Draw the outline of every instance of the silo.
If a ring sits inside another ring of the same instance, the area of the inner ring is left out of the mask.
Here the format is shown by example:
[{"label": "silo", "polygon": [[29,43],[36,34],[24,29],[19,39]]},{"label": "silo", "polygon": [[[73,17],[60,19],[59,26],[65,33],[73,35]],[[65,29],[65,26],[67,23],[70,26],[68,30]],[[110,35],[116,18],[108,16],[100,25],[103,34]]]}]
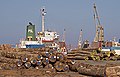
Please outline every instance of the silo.
[{"label": "silo", "polygon": [[35,33],[35,25],[33,25],[30,21],[28,26],[27,24],[26,35],[26,40],[29,41],[35,41],[36,40]]}]

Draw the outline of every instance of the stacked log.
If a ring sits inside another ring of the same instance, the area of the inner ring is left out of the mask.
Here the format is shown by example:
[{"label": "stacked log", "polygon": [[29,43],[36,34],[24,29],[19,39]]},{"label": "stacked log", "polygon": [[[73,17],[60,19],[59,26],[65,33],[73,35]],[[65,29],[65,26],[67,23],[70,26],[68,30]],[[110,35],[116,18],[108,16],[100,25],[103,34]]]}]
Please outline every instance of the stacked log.
[{"label": "stacked log", "polygon": [[[62,54],[64,53],[57,52],[52,49],[48,50],[50,49],[47,49],[43,51],[43,49],[38,51],[39,50],[35,50],[37,51],[35,54],[35,51],[32,51],[36,49],[29,50],[31,49],[25,49],[27,50],[23,49],[20,49],[25,51],[21,52],[19,51],[15,52],[12,53],[12,52],[7,53],[9,52],[4,52],[3,54],[2,50],[0,53],[2,53],[2,56],[12,58],[14,57],[8,56],[13,54],[15,55],[14,59],[18,58],[16,56],[20,55],[18,59],[19,59],[16,63],[16,64],[18,67],[18,69],[34,69],[45,68],[52,69],[54,71],[69,71],[69,65],[68,67],[69,60],[66,59],[68,58],[64,55]],[[26,50],[29,51],[30,52],[26,52]]]},{"label": "stacked log", "polygon": [[85,66],[82,66],[77,69],[80,74],[88,75],[93,76],[99,77],[98,76],[100,77],[101,75],[103,77],[104,75],[104,67],[97,65],[93,65],[85,64]]},{"label": "stacked log", "polygon": [[56,56],[58,61],[64,62],[65,60],[65,56],[61,53],[57,53]]},{"label": "stacked log", "polygon": [[115,51],[106,51],[106,52],[98,50],[82,51],[84,50],[75,50],[77,51],[68,52],[67,56],[69,56],[66,58],[70,59],[79,60],[87,60],[85,61],[90,60],[98,61],[103,60],[101,61],[106,60],[108,61],[111,60],[115,61],[120,59],[120,56],[116,54],[115,55]]},{"label": "stacked log", "polygon": [[[4,63],[3,64],[1,68],[6,67],[11,67],[8,65],[4,65],[8,63],[9,64],[13,64],[17,66],[18,67],[13,68],[15,69],[19,68],[17,69],[27,69],[25,68],[30,69],[32,68],[32,70],[33,68],[34,67],[35,68],[42,68],[43,67],[42,64],[43,64],[42,61],[43,60],[41,56],[42,55],[38,53],[40,52],[43,52],[50,49],[46,48],[48,49],[42,48],[35,49],[23,48],[12,48],[8,50],[6,49],[7,47],[7,45],[0,45],[1,49],[0,50],[0,57],[1,55],[0,59],[0,63]],[[32,65],[33,67],[32,66],[31,68]]]},{"label": "stacked log", "polygon": [[70,59],[79,60],[87,60],[88,56],[90,56],[91,51],[85,51],[81,50],[78,50],[74,51],[68,52],[67,56],[69,56],[66,58]]},{"label": "stacked log", "polygon": [[55,66],[56,70],[60,72],[61,71],[63,71],[63,63],[61,62],[56,62],[54,66]]},{"label": "stacked log", "polygon": [[69,64],[70,70],[73,71],[77,72],[77,68],[81,66],[78,66],[81,64],[78,63],[73,61],[72,63],[72,60]]},{"label": "stacked log", "polygon": [[11,50],[12,48],[10,44],[4,44],[0,45],[0,50]]},{"label": "stacked log", "polygon": [[70,71],[69,65],[67,64],[63,64],[63,71],[65,72],[68,71],[66,72]]},{"label": "stacked log", "polygon": [[19,60],[17,59],[12,59],[4,57],[0,57],[0,62],[3,63],[14,63],[14,64]]},{"label": "stacked log", "polygon": [[105,76],[108,77],[120,77],[120,63],[111,63],[113,64],[109,63],[107,65],[106,63]]},{"label": "stacked log", "polygon": [[17,68],[16,64],[10,63],[12,64],[8,63],[0,63],[0,70],[12,70],[16,68]]},{"label": "stacked log", "polygon": [[115,74],[119,75],[117,70],[119,70],[119,66],[115,67],[116,66],[108,67],[107,65],[105,70],[105,66],[99,65],[90,64],[88,63],[76,62],[76,60],[93,60],[97,61],[102,60],[113,60],[115,61],[120,59],[120,56],[117,55],[113,52],[102,52],[93,50],[89,51],[85,50],[83,51],[81,50],[72,52],[68,52],[67,56],[62,53],[58,52],[55,51],[55,50],[48,48],[43,48],[33,49],[25,48],[27,49],[21,48],[22,49],[18,48],[14,49],[14,48],[11,50],[7,50],[4,46],[4,50],[0,50],[0,69],[31,69],[42,69],[40,68],[49,69],[53,71],[51,72],[57,72],[55,71],[62,72],[67,72],[71,70],[72,71],[78,72],[78,73],[91,76],[104,76],[105,71],[107,76],[110,74],[112,74],[108,72],[112,69],[115,69]]},{"label": "stacked log", "polygon": [[104,77],[104,74],[105,66],[100,65],[96,65],[92,64],[79,62],[75,62],[75,64],[71,64],[70,66],[70,70],[78,72],[80,74],[91,76],[98,77]]},{"label": "stacked log", "polygon": [[[42,68],[50,68],[57,71],[69,71],[69,67],[65,61],[63,63],[63,59],[61,60],[62,59],[59,60],[55,59],[57,58],[52,55],[49,56],[53,56],[54,59],[50,58],[45,57],[47,58],[43,57],[43,59],[39,60],[41,59],[31,58],[33,59],[24,58],[20,58],[22,59],[18,61],[17,64],[18,67],[22,67],[25,66],[26,69],[28,69],[32,67],[35,68],[39,66],[39,67],[42,66],[44,67]],[[38,67],[37,69],[39,69]],[[22,68],[22,69],[23,69],[24,68]]]},{"label": "stacked log", "polygon": [[3,57],[5,57],[13,59],[20,59],[22,55],[23,56],[37,56],[38,54],[39,53],[35,54],[28,52],[23,52],[25,51],[21,52],[11,52],[4,50],[5,51],[1,50],[3,51],[0,50],[0,55]]}]

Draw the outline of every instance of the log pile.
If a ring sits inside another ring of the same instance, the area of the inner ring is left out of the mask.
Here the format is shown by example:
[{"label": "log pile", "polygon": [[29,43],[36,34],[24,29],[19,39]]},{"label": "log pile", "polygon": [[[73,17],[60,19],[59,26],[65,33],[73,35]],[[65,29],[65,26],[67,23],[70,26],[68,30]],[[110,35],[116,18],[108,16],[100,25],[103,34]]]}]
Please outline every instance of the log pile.
[{"label": "log pile", "polygon": [[81,74],[89,76],[100,77],[104,77],[104,74],[105,66],[100,65],[96,65],[92,64],[79,62],[75,62],[75,63],[70,65],[70,70],[78,72],[80,74]]},{"label": "log pile", "polygon": [[85,50],[87,51],[83,50],[85,51],[81,50],[75,50],[77,51],[68,52],[67,56],[69,56],[66,58],[70,59],[79,60],[89,60],[100,61],[100,60],[104,61],[104,60],[108,61],[112,60],[113,61],[120,60],[120,56],[116,54],[115,55],[115,51],[106,51],[106,52],[98,50],[91,50],[89,51]]},{"label": "log pile", "polygon": [[9,44],[3,44],[1,45],[0,46],[0,50],[10,50],[11,49],[11,45]]},{"label": "log pile", "polygon": [[[78,73],[81,74],[88,76],[100,77],[104,77],[106,75],[107,77],[112,76],[119,76],[120,70],[120,66],[118,65],[114,65],[105,63],[108,65],[100,65],[99,62],[110,61],[108,60],[113,60],[113,62],[120,59],[120,56],[116,55],[115,52],[103,52],[96,50],[89,50],[91,51],[84,50],[80,50],[72,52],[68,52],[67,56],[62,53],[58,52],[53,49],[49,48],[38,48],[34,49],[26,48],[11,48],[10,45],[0,45],[0,70],[4,69],[5,70],[38,70],[45,69],[49,70],[55,74],[57,72],[69,72],[73,71]],[[93,61],[91,65],[89,62],[87,63],[87,61],[91,60]],[[25,73],[21,72],[26,75],[27,75],[28,71],[24,71]],[[96,62],[98,62],[97,64],[93,64]],[[65,74],[64,76],[70,76]],[[85,61],[85,63],[80,61]],[[31,73],[28,77],[32,75]],[[34,73],[34,74],[38,75],[35,73]],[[56,76],[58,76],[57,74]]]},{"label": "log pile", "polygon": [[69,56],[66,58],[70,59],[79,60],[85,60],[88,55],[90,55],[91,52],[87,51],[84,51],[80,50],[82,51],[75,50],[77,51],[68,52],[67,56]]},{"label": "log pile", "polygon": [[108,63],[107,65],[106,63],[106,68],[105,73],[106,77],[120,77],[120,63],[115,63],[117,64],[113,63],[115,64]]},{"label": "log pile", "polygon": [[101,51],[94,51],[90,54],[91,55],[87,57],[92,60],[98,61],[102,60],[103,62],[104,60],[108,61],[112,60],[113,61],[119,60],[119,55],[115,54],[115,51],[105,51],[107,52]]},{"label": "log pile", "polygon": [[[38,48],[34,49],[28,48],[12,48],[9,50],[7,50],[7,44],[6,47],[4,44],[3,46],[5,46],[4,48],[4,50],[2,46],[2,48],[0,51],[0,62],[3,63],[16,64],[14,65],[18,66],[13,69],[38,69],[43,68],[52,69],[54,71],[69,71],[68,61],[65,55],[63,55],[63,53],[58,52],[53,49],[49,48]],[[1,69],[3,67],[2,65]],[[9,68],[9,65],[8,66]]]},{"label": "log pile", "polygon": [[51,53],[50,51],[46,51],[44,52],[40,52],[36,55],[38,56],[26,56],[26,55],[21,57],[16,63],[18,67],[18,69],[29,69],[34,68],[38,69],[42,68],[53,69],[54,72],[55,70],[60,72],[61,71],[69,71],[69,66],[67,65],[68,61],[67,63],[68,60],[64,57],[66,56],[61,53],[55,52],[55,51]]}]

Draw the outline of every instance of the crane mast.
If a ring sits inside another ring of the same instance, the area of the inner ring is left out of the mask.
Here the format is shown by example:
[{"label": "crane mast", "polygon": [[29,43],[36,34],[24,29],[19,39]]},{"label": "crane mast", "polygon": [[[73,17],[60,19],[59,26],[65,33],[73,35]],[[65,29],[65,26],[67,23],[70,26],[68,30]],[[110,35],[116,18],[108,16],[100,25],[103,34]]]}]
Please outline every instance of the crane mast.
[{"label": "crane mast", "polygon": [[65,42],[66,30],[67,29],[64,29],[63,36],[63,37],[62,41]]},{"label": "crane mast", "polygon": [[81,29],[79,38],[78,43],[78,48],[80,49],[82,46],[82,29]]},{"label": "crane mast", "polygon": [[103,44],[104,40],[104,29],[100,22],[99,16],[97,10],[95,3],[94,5],[94,20],[96,28],[96,36],[95,34],[94,42],[102,42]]},{"label": "crane mast", "polygon": [[98,25],[101,25],[100,22],[99,16],[97,10],[95,3],[94,6],[94,13],[95,19],[96,17],[98,21]]}]

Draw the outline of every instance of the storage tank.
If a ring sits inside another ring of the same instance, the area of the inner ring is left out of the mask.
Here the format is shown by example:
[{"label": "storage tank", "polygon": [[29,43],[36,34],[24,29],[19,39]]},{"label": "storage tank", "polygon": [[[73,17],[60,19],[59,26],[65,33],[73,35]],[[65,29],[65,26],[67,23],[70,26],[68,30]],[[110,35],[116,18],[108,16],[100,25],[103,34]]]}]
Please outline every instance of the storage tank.
[{"label": "storage tank", "polygon": [[35,25],[32,25],[32,23],[30,21],[28,27],[27,25],[26,34],[26,40],[29,41],[35,41],[36,40],[35,33]]}]

